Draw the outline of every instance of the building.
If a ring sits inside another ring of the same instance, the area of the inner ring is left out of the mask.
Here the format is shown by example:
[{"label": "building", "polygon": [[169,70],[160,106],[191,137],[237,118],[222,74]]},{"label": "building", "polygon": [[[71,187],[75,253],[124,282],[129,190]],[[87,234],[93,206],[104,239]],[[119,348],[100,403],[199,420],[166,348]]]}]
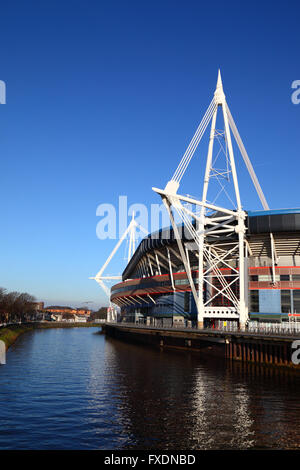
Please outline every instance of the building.
[{"label": "building", "polygon": [[44,302],[35,302],[34,301],[33,306],[36,311],[42,311],[44,308]]},{"label": "building", "polygon": [[[238,131],[225,98],[221,76],[219,71],[217,86],[212,100],[192,140],[171,179],[163,189],[152,188],[161,197],[168,214],[172,226],[146,236],[139,245],[122,274],[122,281],[112,287],[110,301],[120,307],[122,321],[154,323],[162,325],[196,323],[198,327],[246,326],[250,321],[265,322],[287,322],[300,320],[300,209],[270,210]],[[210,121],[211,127],[203,184],[197,191],[202,193],[202,199],[196,199],[191,196],[179,194],[181,180]],[[255,212],[247,211],[242,207],[231,133],[235,140],[250,176],[263,209]],[[221,108],[224,131],[217,122],[217,113]],[[181,220],[181,225],[175,222],[175,211]],[[215,202],[223,191],[224,199]],[[215,189],[213,182],[219,182],[223,182]]]},{"label": "building", "polygon": [[51,317],[49,319],[49,317],[47,318],[51,321],[55,321],[59,322],[63,321],[63,314],[59,313],[53,314],[53,313],[51,314],[47,314]]},{"label": "building", "polygon": [[83,314],[77,314],[75,315],[74,316],[74,320],[75,322],[79,322],[86,323],[87,321],[87,316]]},{"label": "building", "polygon": [[[300,320],[300,209],[285,209],[287,210],[248,212],[246,222],[246,242],[249,248],[246,275],[249,319],[260,321],[279,321]],[[161,323],[168,324],[171,320],[179,318],[196,321],[197,313],[188,278],[183,265],[172,228],[168,228],[143,239],[123,273],[123,280],[111,288],[111,301],[121,307],[123,319],[129,321],[145,321],[152,322],[155,318]],[[224,323],[221,312],[223,307],[230,307],[234,305],[223,295],[216,295],[220,279],[212,273],[211,280],[212,287],[203,292],[204,299],[213,298],[212,305],[215,309],[216,315],[205,318],[205,325]],[[232,267],[220,268],[228,280],[233,279],[238,259],[233,257],[227,262]],[[197,279],[198,273],[197,258],[191,250],[190,257],[192,277]],[[214,248],[219,244],[229,243],[238,235],[231,235],[212,242]],[[233,317],[225,322],[238,322]]]},{"label": "building", "polygon": [[91,310],[80,308],[74,308],[66,306],[48,306],[50,307],[46,307],[44,310],[50,313],[67,314],[67,313],[70,314],[77,315],[75,314],[81,315],[90,316],[91,312]]},{"label": "building", "polygon": [[49,321],[66,321],[86,322],[90,316],[91,310],[79,308],[78,309],[67,306],[50,306],[43,309],[43,319]]},{"label": "building", "polygon": [[88,316],[88,317],[90,316],[92,311],[88,309],[78,308],[77,310],[77,314],[82,315]]},{"label": "building", "polygon": [[77,311],[78,310],[67,306],[48,306],[50,307],[46,307],[45,310],[46,311],[50,313],[57,313],[61,314],[65,313],[76,314]]}]

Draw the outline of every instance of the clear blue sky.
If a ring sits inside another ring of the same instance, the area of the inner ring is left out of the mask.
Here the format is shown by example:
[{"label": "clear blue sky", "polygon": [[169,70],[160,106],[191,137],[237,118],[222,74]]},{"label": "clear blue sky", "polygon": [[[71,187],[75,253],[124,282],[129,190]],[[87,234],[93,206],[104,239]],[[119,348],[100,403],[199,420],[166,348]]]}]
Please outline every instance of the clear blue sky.
[{"label": "clear blue sky", "polygon": [[[0,77],[7,85],[7,103],[0,106],[0,184],[1,206],[0,255],[0,285],[12,290],[27,291],[49,304],[67,303],[78,307],[89,300],[93,307],[105,305],[105,299],[96,283],[87,278],[98,271],[115,243],[109,240],[101,242],[96,236],[96,207],[102,203],[117,204],[119,195],[128,195],[128,203],[159,203],[158,196],[151,191],[152,186],[164,187],[174,171],[211,99],[220,66],[227,100],[271,208],[299,207],[300,203],[299,181],[300,173],[300,106],[291,103],[292,82],[300,78],[299,46],[300,42],[300,2],[236,1],[78,1],[13,1],[1,3],[0,20]],[[261,208],[246,178],[241,175],[242,199],[246,209]],[[196,170],[190,177],[195,189],[202,183]]]}]

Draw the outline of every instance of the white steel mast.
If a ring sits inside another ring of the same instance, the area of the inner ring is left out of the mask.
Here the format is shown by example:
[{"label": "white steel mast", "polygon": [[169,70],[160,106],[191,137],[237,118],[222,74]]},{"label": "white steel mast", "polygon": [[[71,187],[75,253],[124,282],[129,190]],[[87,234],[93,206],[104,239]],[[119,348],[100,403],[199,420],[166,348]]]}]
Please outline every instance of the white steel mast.
[{"label": "white steel mast", "polygon": [[88,278],[95,280],[100,286],[105,293],[109,300],[110,304],[110,311],[112,312],[113,318],[107,319],[110,320],[115,321],[116,313],[114,308],[110,300],[110,290],[105,283],[110,281],[117,280],[121,281],[123,277],[119,275],[109,276],[102,275],[119,249],[126,237],[129,236],[129,245],[127,259],[128,264],[133,255],[135,251],[136,231],[137,228],[146,235],[149,233],[140,225],[136,221],[134,212],[133,212],[131,221],[121,237],[115,246],[105,262],[101,268],[95,276]]},{"label": "white steel mast", "polygon": [[[190,284],[192,293],[197,307],[198,327],[203,327],[204,318],[238,319],[241,326],[244,326],[248,318],[247,271],[245,264],[245,256],[247,248],[245,241],[245,222],[246,214],[242,208],[234,155],[230,130],[231,129],[264,210],[269,208],[251,163],[226,102],[220,71],[219,70],[215,94],[172,178],[167,184],[164,190],[153,188],[161,197],[167,209],[181,256]],[[216,138],[216,121],[219,108],[221,108],[224,122],[224,133],[230,171],[232,179],[236,205],[234,210],[219,206],[207,200],[208,189],[213,169],[213,156],[214,142]],[[201,200],[177,194],[181,180],[210,122],[211,122],[210,135]],[[175,209],[194,241],[194,253],[198,258],[199,268],[198,289],[196,286],[189,265],[186,249],[191,247],[191,243],[185,246],[177,228],[171,208]],[[211,245],[206,242],[207,236],[214,237],[216,241],[219,236],[232,232],[237,234],[238,241],[225,246],[215,244]],[[214,308],[211,301],[220,294],[229,300],[231,306]],[[203,295],[205,286],[216,291],[212,298],[204,300]],[[228,281],[221,271],[220,266],[231,267],[232,275]],[[187,209],[186,203],[198,206],[201,211],[197,214]],[[234,268],[228,261],[234,256],[238,261],[238,267]],[[211,283],[211,275],[217,278],[219,287]],[[208,210],[218,213],[216,217],[207,217]],[[238,285],[238,297],[233,289],[234,284]],[[190,221],[191,216],[195,224]]]}]

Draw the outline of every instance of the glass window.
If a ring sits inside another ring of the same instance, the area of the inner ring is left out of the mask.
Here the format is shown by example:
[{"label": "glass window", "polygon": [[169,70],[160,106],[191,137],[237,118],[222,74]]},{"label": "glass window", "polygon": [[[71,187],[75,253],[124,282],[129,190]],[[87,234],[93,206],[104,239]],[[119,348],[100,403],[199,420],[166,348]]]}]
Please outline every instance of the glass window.
[{"label": "glass window", "polygon": [[255,312],[255,313],[259,312],[259,291],[257,290],[250,290],[250,312]]},{"label": "glass window", "polygon": [[300,313],[300,290],[293,290],[293,299],[294,313]]},{"label": "glass window", "polygon": [[290,278],[289,274],[282,274],[284,275],[280,275],[280,281],[289,281],[290,279]]},{"label": "glass window", "polygon": [[281,312],[284,313],[290,313],[291,311],[291,291],[289,290],[281,290]]},{"label": "glass window", "polygon": [[175,285],[183,285],[188,284],[188,280],[186,279],[178,279],[180,280],[175,280]]},{"label": "glass window", "polygon": [[292,274],[292,281],[300,281],[300,274]]},{"label": "glass window", "polygon": [[185,292],[184,295],[184,311],[187,312],[189,311],[189,306],[190,294],[189,292]]},{"label": "glass window", "polygon": [[258,278],[258,280],[262,282],[267,282],[265,281],[271,282],[272,280],[272,279],[271,275],[259,275]]},{"label": "glass window", "polygon": [[250,278],[251,281],[257,282],[258,280],[258,275],[251,275]]},{"label": "glass window", "polygon": [[[265,282],[272,282],[273,280],[273,276],[271,275],[258,275],[258,281]],[[280,277],[277,273],[275,276],[275,281],[279,281]]]}]

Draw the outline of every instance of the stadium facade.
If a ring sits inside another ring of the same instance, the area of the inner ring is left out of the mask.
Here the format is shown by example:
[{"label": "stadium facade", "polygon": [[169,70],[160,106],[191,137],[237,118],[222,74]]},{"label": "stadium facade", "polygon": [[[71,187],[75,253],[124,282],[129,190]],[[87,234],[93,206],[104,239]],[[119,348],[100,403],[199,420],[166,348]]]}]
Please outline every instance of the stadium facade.
[{"label": "stadium facade", "polygon": [[[287,209],[251,212],[247,212],[245,241],[248,247],[248,254],[246,262],[246,294],[249,320],[256,321],[281,322],[300,319],[300,209]],[[172,322],[197,321],[197,310],[172,227],[149,235],[142,240],[123,273],[121,282],[111,288],[111,301],[121,307],[121,317],[126,321],[152,323],[169,326]],[[210,282],[203,291],[203,299],[212,298],[211,306],[215,310],[208,315],[204,315],[204,326],[221,326],[230,322],[237,324],[240,318],[234,313],[224,318],[224,310],[235,306],[225,295],[218,294],[220,279],[212,273]],[[233,278],[238,262],[238,257],[233,257],[227,263],[233,267],[220,268],[228,283]],[[208,240],[212,247],[230,245],[238,235],[232,235]],[[197,284],[198,272],[198,257],[190,249],[190,261],[192,275]],[[183,243],[190,243],[188,231],[183,230]],[[235,285],[235,294],[238,290],[238,284]]]}]

